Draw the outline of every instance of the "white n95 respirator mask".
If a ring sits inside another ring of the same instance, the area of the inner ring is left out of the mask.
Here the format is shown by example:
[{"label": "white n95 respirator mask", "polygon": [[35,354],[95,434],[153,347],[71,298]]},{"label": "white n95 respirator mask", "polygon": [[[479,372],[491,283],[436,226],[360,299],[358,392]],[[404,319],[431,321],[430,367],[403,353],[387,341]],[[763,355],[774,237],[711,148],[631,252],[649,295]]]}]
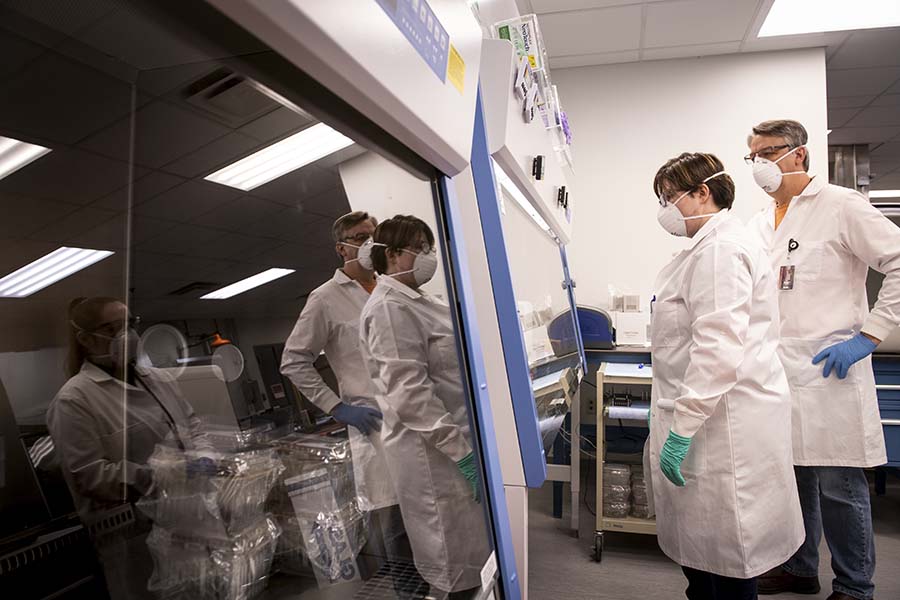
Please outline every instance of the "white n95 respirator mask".
[{"label": "white n95 respirator mask", "polygon": [[[691,192],[687,191],[682,194],[673,202],[662,202],[658,211],[657,220],[664,230],[675,236],[683,237],[687,237],[686,221],[690,220],[703,218],[715,215],[716,213],[707,213],[707,214],[684,217],[676,205]],[[720,171],[704,179],[699,185],[705,183],[714,178],[725,173],[724,171]]]},{"label": "white n95 respirator mask", "polygon": [[764,191],[771,194],[776,192],[782,186],[783,176],[788,175],[804,174],[806,171],[782,172],[776,164],[803,146],[798,146],[789,151],[775,161],[772,161],[759,156],[755,157],[752,167],[754,180]]},{"label": "white n95 respirator mask", "polygon": [[109,362],[113,367],[122,368],[129,364],[134,363],[137,357],[140,343],[140,335],[132,327],[121,331],[113,337],[98,333],[90,334],[110,340],[107,353],[91,356],[95,359],[101,359],[101,362]]},{"label": "white n95 respirator mask", "polygon": [[374,271],[374,267],[371,254],[372,250],[376,245],[381,246],[385,246],[382,244],[376,243],[371,237],[362,244],[362,245],[358,247],[357,258],[355,259],[363,269],[370,271]]}]

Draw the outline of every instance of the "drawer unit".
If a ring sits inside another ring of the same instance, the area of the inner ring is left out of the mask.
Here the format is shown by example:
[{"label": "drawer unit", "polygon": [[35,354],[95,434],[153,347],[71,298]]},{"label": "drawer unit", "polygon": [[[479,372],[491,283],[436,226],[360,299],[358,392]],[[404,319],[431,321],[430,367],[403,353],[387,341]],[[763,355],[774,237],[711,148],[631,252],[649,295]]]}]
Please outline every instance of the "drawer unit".
[{"label": "drawer unit", "polygon": [[875,374],[877,395],[887,451],[888,465],[900,468],[900,357],[894,356],[888,357],[876,355],[873,360],[873,366]]}]

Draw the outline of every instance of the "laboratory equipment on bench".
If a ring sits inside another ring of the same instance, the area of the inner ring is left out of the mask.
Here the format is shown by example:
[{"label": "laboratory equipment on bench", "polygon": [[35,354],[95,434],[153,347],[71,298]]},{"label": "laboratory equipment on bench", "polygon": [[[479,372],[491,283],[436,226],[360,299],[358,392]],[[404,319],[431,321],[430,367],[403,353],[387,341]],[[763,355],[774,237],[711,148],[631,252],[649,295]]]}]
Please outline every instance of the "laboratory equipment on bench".
[{"label": "laboratory equipment on bench", "polygon": [[[611,318],[607,312],[602,309],[580,305],[576,308],[583,346],[585,350],[604,350],[614,348],[614,332]],[[555,317],[547,327],[549,338],[556,356],[564,356],[578,351],[578,341],[575,332],[570,310],[567,310]]]},{"label": "laboratory equipment on bench", "polygon": [[[606,427],[609,421],[626,421],[632,426],[647,427],[647,419],[650,408],[649,402],[629,400],[634,396],[643,397],[652,385],[652,366],[642,363],[601,363],[596,375],[596,407],[597,454],[596,471],[596,524],[594,537],[593,556],[597,562],[601,562],[604,545],[604,531],[610,531],[656,535],[656,523],[649,510],[648,489],[642,465],[607,464],[605,455]],[[638,391],[629,395],[611,389],[625,387]]]}]

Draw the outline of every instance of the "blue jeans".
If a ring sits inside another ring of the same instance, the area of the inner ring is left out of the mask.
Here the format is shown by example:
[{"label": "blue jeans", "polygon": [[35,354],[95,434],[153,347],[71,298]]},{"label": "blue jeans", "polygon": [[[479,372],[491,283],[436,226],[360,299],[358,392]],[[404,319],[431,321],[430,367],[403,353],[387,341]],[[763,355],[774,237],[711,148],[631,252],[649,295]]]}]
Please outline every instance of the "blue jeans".
[{"label": "blue jeans", "polygon": [[823,530],[832,558],[832,567],[835,577],[832,583],[833,590],[861,600],[870,600],[874,593],[873,575],[875,568],[875,552],[868,482],[862,468],[850,467],[807,467],[795,466],[795,472],[806,532],[806,541],[783,567],[785,571],[799,577],[813,577],[818,575],[819,559],[818,548]]}]

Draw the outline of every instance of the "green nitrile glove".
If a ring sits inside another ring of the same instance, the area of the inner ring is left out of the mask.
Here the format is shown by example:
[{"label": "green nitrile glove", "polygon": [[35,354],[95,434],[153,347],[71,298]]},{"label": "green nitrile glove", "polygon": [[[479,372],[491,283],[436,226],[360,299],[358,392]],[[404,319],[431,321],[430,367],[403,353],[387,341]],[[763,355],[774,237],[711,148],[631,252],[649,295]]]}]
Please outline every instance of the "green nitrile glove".
[{"label": "green nitrile glove", "polygon": [[685,480],[681,472],[680,467],[686,456],[691,444],[691,438],[680,436],[671,430],[660,454],[660,466],[663,473],[674,485],[681,487],[685,486]]},{"label": "green nitrile glove", "polygon": [[462,474],[469,483],[472,489],[472,497],[475,502],[480,503],[480,491],[477,470],[477,466],[475,462],[473,453],[469,453],[468,455],[456,463]]}]

